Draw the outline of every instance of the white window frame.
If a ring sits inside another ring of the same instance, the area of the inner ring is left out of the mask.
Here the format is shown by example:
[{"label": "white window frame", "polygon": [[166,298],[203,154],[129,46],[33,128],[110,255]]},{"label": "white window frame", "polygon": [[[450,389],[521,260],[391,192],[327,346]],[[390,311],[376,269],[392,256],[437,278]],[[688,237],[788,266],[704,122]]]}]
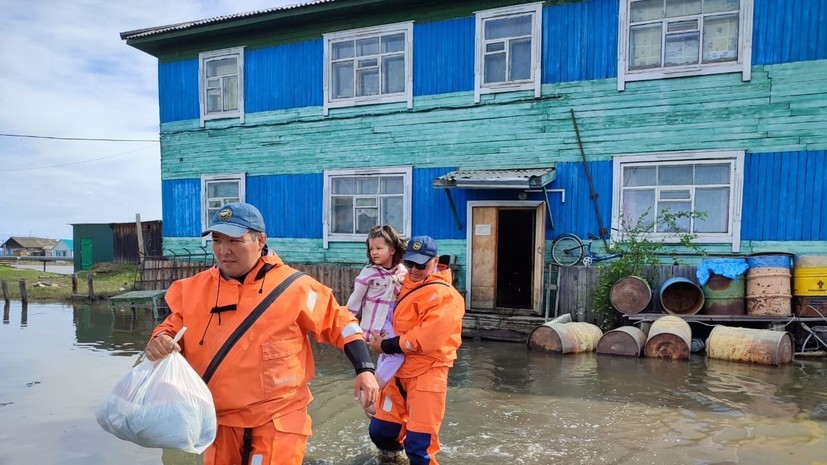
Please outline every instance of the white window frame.
[{"label": "white window frame", "polygon": [[[323,112],[327,116],[331,108],[338,108],[385,103],[406,102],[407,108],[411,109],[413,105],[413,21],[397,23],[323,34],[324,48],[324,76],[323,81],[324,101]],[[405,33],[405,88],[404,92],[337,99],[332,99],[331,68],[331,58],[330,51],[332,43],[347,40],[356,40],[398,33]]]},{"label": "white window frame", "polygon": [[[694,243],[731,243],[732,252],[740,252],[742,207],[743,199],[744,164],[744,151],[692,151],[686,152],[654,153],[655,154],[616,156],[613,161],[613,183],[612,226],[613,230],[621,230],[620,219],[623,190],[623,168],[630,165],[657,165],[694,164],[707,161],[712,163],[729,162],[732,168],[730,174],[730,187],[729,224],[727,233],[698,233],[693,240]],[[679,242],[676,234],[652,234],[653,238],[670,242]]]},{"label": "white window frame", "polygon": [[[200,115],[200,126],[204,128],[206,120],[233,118],[239,118],[240,122],[244,124],[244,47],[231,48],[199,53],[199,93]],[[207,112],[207,101],[206,94],[207,90],[206,73],[206,63],[213,60],[226,58],[235,57],[237,62],[238,90],[238,95],[237,110],[217,112],[209,114]]]},{"label": "white window frame", "polygon": [[[208,191],[207,187],[210,182],[221,182],[234,181],[238,183],[239,193],[239,202],[246,202],[246,173],[226,173],[224,174],[201,175],[201,217],[202,231],[206,230],[209,226],[211,221],[211,215],[209,215],[208,200]],[[208,238],[202,238],[202,245],[206,245]]]},{"label": "white window frame", "polygon": [[738,58],[737,62],[699,64],[632,71],[628,70],[629,56],[629,39],[631,3],[637,0],[619,0],[619,18],[618,59],[617,71],[618,75],[617,86],[618,91],[624,91],[627,82],[678,77],[741,72],[743,82],[751,80],[751,65],[753,22],[753,8],[754,0],[740,0],[739,21]]},{"label": "white window frame", "polygon": [[[475,55],[475,88],[474,103],[480,102],[481,95],[487,94],[525,90],[534,90],[535,99],[540,97],[542,80],[541,72],[542,36],[542,2],[512,6],[476,12]],[[513,16],[520,16],[532,13],[532,34],[531,79],[489,84],[485,84],[483,79],[484,69],[485,43],[484,34],[484,23],[490,20],[504,19]]]},{"label": "white window frame", "polygon": [[331,185],[332,179],[339,177],[374,176],[386,176],[390,175],[403,176],[403,198],[404,206],[402,231],[397,231],[404,237],[410,237],[411,231],[412,187],[412,166],[402,166],[398,167],[392,167],[369,169],[341,170],[324,170],[323,227],[323,248],[328,248],[330,242],[364,242],[366,234],[339,234],[330,232],[332,208],[331,199],[332,192]]}]

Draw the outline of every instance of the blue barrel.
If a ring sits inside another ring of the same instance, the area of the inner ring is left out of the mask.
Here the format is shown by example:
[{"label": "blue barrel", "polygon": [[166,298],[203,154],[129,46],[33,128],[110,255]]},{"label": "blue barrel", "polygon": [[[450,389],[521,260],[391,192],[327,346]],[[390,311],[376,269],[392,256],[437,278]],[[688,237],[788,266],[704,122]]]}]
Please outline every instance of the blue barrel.
[{"label": "blue barrel", "polygon": [[669,313],[675,315],[692,315],[697,313],[703,307],[705,299],[701,288],[690,279],[682,277],[674,277],[664,281],[660,289],[660,299],[662,307]]},{"label": "blue barrel", "polygon": [[755,268],[792,268],[793,265],[792,260],[793,255],[788,253],[767,253],[765,254],[754,254],[747,257],[746,261],[750,269]]}]

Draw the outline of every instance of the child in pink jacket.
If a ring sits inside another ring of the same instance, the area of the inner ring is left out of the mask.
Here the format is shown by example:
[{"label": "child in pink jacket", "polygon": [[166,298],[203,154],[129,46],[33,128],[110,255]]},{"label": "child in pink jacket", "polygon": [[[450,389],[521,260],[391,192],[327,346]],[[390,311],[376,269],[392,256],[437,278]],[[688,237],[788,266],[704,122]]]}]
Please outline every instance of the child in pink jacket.
[{"label": "child in pink jacket", "polygon": [[[392,327],[393,313],[398,294],[407,271],[401,262],[405,251],[405,243],[391,226],[382,225],[371,228],[366,241],[369,265],[365,266],[356,279],[353,292],[347,302],[348,309],[360,319],[360,324],[369,339],[373,335],[383,334],[390,338],[395,336]],[[404,354],[381,354],[377,362],[376,376],[381,388],[387,383],[404,361]]]}]

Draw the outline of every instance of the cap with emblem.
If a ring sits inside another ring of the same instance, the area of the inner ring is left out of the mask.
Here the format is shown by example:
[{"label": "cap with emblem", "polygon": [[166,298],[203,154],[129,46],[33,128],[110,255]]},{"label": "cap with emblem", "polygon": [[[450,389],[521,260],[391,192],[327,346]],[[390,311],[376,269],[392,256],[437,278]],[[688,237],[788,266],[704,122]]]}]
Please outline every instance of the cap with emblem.
[{"label": "cap with emblem", "polygon": [[263,218],[259,210],[252,205],[245,203],[233,203],[224,206],[213,215],[210,227],[201,233],[202,237],[214,232],[226,235],[232,237],[240,237],[250,231],[265,232],[265,226]]},{"label": "cap with emblem", "polygon": [[424,264],[429,260],[438,255],[436,242],[429,236],[415,236],[408,241],[405,256],[404,254],[403,260],[413,262],[420,265]]}]

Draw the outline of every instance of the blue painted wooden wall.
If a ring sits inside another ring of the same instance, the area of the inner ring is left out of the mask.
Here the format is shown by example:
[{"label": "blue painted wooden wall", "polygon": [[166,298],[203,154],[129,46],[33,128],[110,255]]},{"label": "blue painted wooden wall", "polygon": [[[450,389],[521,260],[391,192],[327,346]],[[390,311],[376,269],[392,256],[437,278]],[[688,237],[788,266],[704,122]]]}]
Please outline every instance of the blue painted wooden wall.
[{"label": "blue painted wooden wall", "polygon": [[[246,200],[258,206],[267,220],[267,232],[270,237],[322,238],[323,174],[315,174],[250,176],[246,180]],[[412,234],[428,234],[438,239],[465,239],[467,230],[465,205],[467,201],[490,200],[517,200],[518,190],[476,190],[452,189],[451,193],[457,208],[462,229],[458,228],[456,220],[445,193],[432,187],[433,179],[456,169],[455,167],[413,169]],[[561,195],[554,193],[549,196],[555,229],[546,233],[549,240],[561,232],[574,232],[585,237],[589,232],[598,233],[598,226],[582,163],[558,163],[558,179],[549,185],[549,189],[566,189],[566,202],[561,204]],[[201,234],[200,212],[191,199],[200,199],[200,180],[196,179],[163,180],[163,234],[168,237],[193,237]],[[609,227],[611,212],[611,186],[612,162],[601,161],[588,163],[596,186],[604,186],[598,196],[604,227]],[[542,193],[529,193],[528,200],[544,200]]]},{"label": "blue painted wooden wall", "polygon": [[767,241],[822,241],[827,240],[827,168],[827,151],[806,152],[760,153],[747,155],[745,162],[744,197],[742,213],[742,240]]},{"label": "blue painted wooden wall", "polygon": [[542,65],[543,69],[543,83],[557,83],[608,78],[617,76],[618,4],[617,0],[595,0],[558,5],[544,8]]},{"label": "blue painted wooden wall", "polygon": [[199,105],[198,58],[185,60],[169,62],[160,62],[158,66],[159,105],[160,119],[161,124],[173,121],[199,119]]},{"label": "blue painted wooden wall", "polygon": [[473,90],[474,80],[475,27],[474,18],[459,18],[459,19],[414,25],[413,76],[414,96],[420,96]]},{"label": "blue painted wooden wall", "polygon": [[310,41],[251,50],[245,53],[245,112],[255,112],[323,105],[323,42],[321,38]]},{"label": "blue painted wooden wall", "polygon": [[752,61],[753,65],[779,64],[797,61],[827,59],[827,2],[820,0],[755,0],[753,27],[753,52]]},{"label": "blue painted wooden wall", "polygon": [[[618,0],[590,0],[544,7],[543,19],[542,79],[544,83],[572,82],[617,77],[617,56]],[[319,36],[298,43],[245,50],[245,79],[246,113],[322,105],[322,87],[323,44]],[[827,0],[790,1],[755,0],[753,44],[753,65],[774,64],[827,58]],[[474,50],[474,17],[443,21],[416,24],[414,30],[414,95],[419,96],[473,90]],[[198,118],[198,58],[160,63],[159,68],[160,115],[162,123]]]}]

